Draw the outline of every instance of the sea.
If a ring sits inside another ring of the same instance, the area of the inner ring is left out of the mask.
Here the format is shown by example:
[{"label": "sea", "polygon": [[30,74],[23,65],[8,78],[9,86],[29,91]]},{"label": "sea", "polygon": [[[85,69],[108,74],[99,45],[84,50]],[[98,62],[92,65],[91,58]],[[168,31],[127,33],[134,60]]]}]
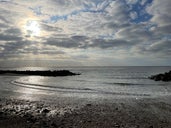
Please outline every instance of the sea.
[{"label": "sea", "polygon": [[12,75],[8,74],[4,75],[0,75],[0,96],[6,98],[15,98],[31,100],[46,100],[57,99],[63,97],[67,98],[94,99],[126,98],[154,98],[167,96],[171,96],[171,82],[155,81],[147,78],[153,75],[170,71],[171,67],[167,67],[165,66],[161,67],[157,66],[158,67],[149,66],[145,67],[141,66],[134,66],[122,67],[116,66],[118,67],[31,67],[9,68],[0,68],[0,70],[69,70],[75,73],[81,73],[81,75],[72,76],[54,77],[35,76],[19,75]]}]

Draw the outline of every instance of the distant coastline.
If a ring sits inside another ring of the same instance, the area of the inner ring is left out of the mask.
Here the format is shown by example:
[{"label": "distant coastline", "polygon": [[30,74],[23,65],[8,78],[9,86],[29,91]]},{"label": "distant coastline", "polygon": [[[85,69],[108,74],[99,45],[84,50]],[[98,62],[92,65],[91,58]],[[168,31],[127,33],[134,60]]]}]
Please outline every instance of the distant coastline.
[{"label": "distant coastline", "polygon": [[10,70],[0,70],[0,75],[8,74],[21,75],[29,75],[44,76],[49,76],[53,77],[60,76],[66,76],[81,75],[78,73],[74,73],[68,70],[56,70],[52,71],[48,70],[42,71],[32,71],[28,70],[24,71]]}]

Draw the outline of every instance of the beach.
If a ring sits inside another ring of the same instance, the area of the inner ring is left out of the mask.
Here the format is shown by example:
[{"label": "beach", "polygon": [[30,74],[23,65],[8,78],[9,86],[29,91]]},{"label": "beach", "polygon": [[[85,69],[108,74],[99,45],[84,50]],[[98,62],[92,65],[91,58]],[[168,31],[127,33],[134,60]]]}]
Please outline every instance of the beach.
[{"label": "beach", "polygon": [[1,105],[0,108],[0,127],[3,128],[48,128],[107,128],[171,128],[171,104],[168,102],[170,98],[169,98],[157,99],[120,99],[110,100],[86,101],[81,102],[81,100],[74,104],[74,102],[63,104],[58,103],[57,99],[55,103],[44,102],[38,101],[34,101],[15,99],[6,99],[4,98],[0,100]]},{"label": "beach", "polygon": [[0,128],[171,128],[171,12],[171,0],[0,0]]},{"label": "beach", "polygon": [[81,75],[60,77],[31,76],[23,75],[0,75],[0,128],[170,128],[171,126],[171,83],[169,82],[155,81],[148,78],[149,76],[170,70],[171,67],[98,67],[83,67],[79,68],[72,68],[66,69],[76,73],[81,73]]}]

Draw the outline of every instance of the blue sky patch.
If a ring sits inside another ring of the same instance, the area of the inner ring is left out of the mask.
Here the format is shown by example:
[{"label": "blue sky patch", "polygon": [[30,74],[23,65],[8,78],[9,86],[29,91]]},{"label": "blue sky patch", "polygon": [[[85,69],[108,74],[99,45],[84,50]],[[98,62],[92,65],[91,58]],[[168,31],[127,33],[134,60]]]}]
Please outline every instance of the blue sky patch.
[{"label": "blue sky patch", "polygon": [[130,5],[128,5],[130,9],[129,12],[129,13],[134,12],[138,13],[137,14],[137,18],[129,20],[134,23],[139,23],[149,21],[152,17],[152,15],[148,14],[145,10],[148,5],[152,3],[152,0],[147,0],[149,1],[145,2],[142,6],[141,1],[138,2],[134,4]]}]

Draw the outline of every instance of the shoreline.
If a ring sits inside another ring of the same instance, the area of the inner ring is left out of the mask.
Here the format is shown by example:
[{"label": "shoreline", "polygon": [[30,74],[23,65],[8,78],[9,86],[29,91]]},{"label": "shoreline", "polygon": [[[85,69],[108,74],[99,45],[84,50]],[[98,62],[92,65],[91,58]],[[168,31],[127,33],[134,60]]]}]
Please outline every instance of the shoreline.
[{"label": "shoreline", "polygon": [[0,101],[0,128],[9,128],[14,127],[18,128],[29,127],[40,128],[38,127],[44,128],[42,127],[54,128],[58,127],[65,128],[73,128],[71,127],[78,128],[82,127],[85,128],[121,128],[161,128],[159,127],[168,128],[171,126],[171,104],[164,101],[153,99],[141,99],[137,100],[133,99],[132,100],[120,99],[116,101],[103,101],[99,102],[87,101],[83,103],[79,103],[75,106],[70,104],[60,105],[57,99],[55,103],[49,103],[42,101],[33,101],[17,99],[13,99],[1,98]]}]

